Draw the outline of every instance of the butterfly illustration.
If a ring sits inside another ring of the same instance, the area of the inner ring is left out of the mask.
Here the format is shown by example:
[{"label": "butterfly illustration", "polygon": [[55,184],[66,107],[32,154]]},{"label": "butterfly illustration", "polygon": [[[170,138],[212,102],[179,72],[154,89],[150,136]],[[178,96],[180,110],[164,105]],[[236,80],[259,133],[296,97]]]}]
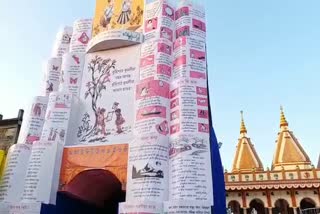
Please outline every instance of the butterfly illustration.
[{"label": "butterfly illustration", "polygon": [[77,84],[77,82],[78,78],[71,78],[70,76],[70,84]]},{"label": "butterfly illustration", "polygon": [[52,65],[52,69],[53,71],[57,71],[59,67],[59,66]]}]

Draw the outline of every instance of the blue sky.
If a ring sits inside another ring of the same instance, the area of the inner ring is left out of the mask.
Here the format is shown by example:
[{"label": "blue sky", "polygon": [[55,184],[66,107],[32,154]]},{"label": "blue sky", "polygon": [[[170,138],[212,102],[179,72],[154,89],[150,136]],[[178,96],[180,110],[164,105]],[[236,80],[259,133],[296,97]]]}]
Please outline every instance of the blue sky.
[{"label": "blue sky", "polygon": [[[316,0],[301,1],[297,0],[270,0],[266,1],[246,0],[207,0],[208,46],[210,88],[214,127],[218,137],[224,144],[221,150],[224,166],[230,170],[239,134],[240,116],[240,110],[244,111],[248,132],[265,166],[270,166],[275,146],[275,142],[279,126],[279,106],[283,105],[290,126],[315,164],[320,151],[320,142],[319,138],[320,128],[320,29],[319,25],[320,15],[319,11],[320,1]],[[45,0],[18,0],[14,1],[0,0],[0,40],[1,44],[0,59],[0,112],[7,118],[16,116],[19,108],[27,109],[33,96],[39,94],[41,80],[43,76],[41,68],[44,60],[50,56],[55,35],[61,25],[71,25],[75,19],[92,17],[94,10],[94,1],[58,0],[53,1]]]}]

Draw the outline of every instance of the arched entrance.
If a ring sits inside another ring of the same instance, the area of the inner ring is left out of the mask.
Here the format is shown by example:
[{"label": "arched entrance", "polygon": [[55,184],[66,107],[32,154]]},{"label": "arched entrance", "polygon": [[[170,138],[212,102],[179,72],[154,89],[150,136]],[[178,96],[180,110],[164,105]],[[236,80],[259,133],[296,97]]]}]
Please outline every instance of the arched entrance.
[{"label": "arched entrance", "polygon": [[289,204],[286,200],[282,199],[278,199],[275,203],[275,205],[274,203],[275,208],[273,208],[273,214],[294,214],[294,212],[293,208],[290,208]]},{"label": "arched entrance", "polygon": [[249,211],[250,214],[252,213],[253,214],[265,214],[267,213],[267,209],[266,209],[262,200],[258,199],[255,199],[251,201],[249,205],[250,206]]},{"label": "arched entrance", "polygon": [[231,210],[231,213],[234,214],[243,214],[243,208],[242,210],[240,203],[238,201],[232,200],[234,201],[230,201],[228,204],[228,208],[232,209]]},{"label": "arched entrance", "polygon": [[[100,169],[94,169],[92,170],[83,171],[73,178],[73,180],[64,187],[64,190],[59,193],[63,197],[62,203],[65,201],[72,201],[76,204],[86,207],[91,206],[95,208],[100,212],[109,211],[104,213],[113,214],[117,214],[118,207],[118,203],[124,201],[125,197],[125,193],[122,191],[122,187],[121,183],[115,175],[109,171]],[[78,208],[74,206],[70,208],[68,205],[63,205],[70,209],[70,213],[78,213]],[[56,206],[59,206],[58,202]],[[74,210],[77,209],[77,212]]]},{"label": "arched entrance", "polygon": [[316,207],[316,203],[314,202],[315,201],[309,198],[305,198],[301,200],[300,205],[300,210],[308,209],[310,208],[314,208]]}]

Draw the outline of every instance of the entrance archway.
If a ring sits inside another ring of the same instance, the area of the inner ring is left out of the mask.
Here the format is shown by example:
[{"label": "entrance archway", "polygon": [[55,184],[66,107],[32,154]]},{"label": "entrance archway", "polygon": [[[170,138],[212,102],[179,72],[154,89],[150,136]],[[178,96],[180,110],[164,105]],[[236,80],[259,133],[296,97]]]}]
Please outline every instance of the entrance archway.
[{"label": "entrance archway", "polygon": [[[81,172],[70,181],[59,194],[61,194],[65,201],[70,200],[75,202],[75,204],[90,206],[94,207],[103,213],[103,210],[111,214],[117,214],[118,206],[119,202],[123,202],[125,198],[125,194],[122,190],[122,184],[114,174],[109,171],[101,169],[94,169]],[[72,213],[77,213],[73,211],[75,207],[72,207]],[[59,206],[58,202],[56,206]]]},{"label": "entrance archway", "polygon": [[243,208],[242,210],[240,203],[238,201],[232,200],[234,201],[230,201],[228,204],[228,208],[232,209],[231,210],[231,213],[234,214],[243,214]]},{"label": "entrance archway", "polygon": [[273,214],[294,214],[294,212],[293,208],[290,208],[289,204],[286,200],[282,199],[278,199],[275,203],[274,205],[275,207],[273,210]]},{"label": "entrance archway", "polygon": [[300,210],[308,209],[310,208],[314,208],[316,207],[316,203],[314,202],[315,201],[309,198],[305,198],[301,200],[300,205]]},{"label": "entrance archway", "polygon": [[251,201],[249,205],[250,206],[249,211],[250,214],[253,213],[262,214],[266,214],[267,212],[267,210],[264,205],[263,201],[259,199],[255,199]]}]

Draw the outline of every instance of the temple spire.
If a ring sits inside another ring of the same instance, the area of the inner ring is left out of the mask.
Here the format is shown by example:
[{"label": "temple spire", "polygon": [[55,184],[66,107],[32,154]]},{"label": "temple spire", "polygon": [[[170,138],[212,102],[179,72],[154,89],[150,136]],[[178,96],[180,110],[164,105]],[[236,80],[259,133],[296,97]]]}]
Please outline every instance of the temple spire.
[{"label": "temple spire", "polygon": [[283,127],[287,127],[288,125],[288,123],[285,116],[284,111],[282,106],[280,106],[280,128]]},{"label": "temple spire", "polygon": [[241,115],[241,121],[240,130],[240,134],[247,134],[247,130],[245,124],[243,115],[243,111],[240,111]]},{"label": "temple spire", "polygon": [[287,170],[294,170],[297,166],[301,169],[311,169],[311,163],[310,159],[295,136],[292,131],[289,130],[288,125],[282,106],[281,105],[280,112],[280,131],[278,134],[276,142],[276,148],[273,161],[272,168],[274,170],[280,170],[283,168]]},{"label": "temple spire", "polygon": [[246,172],[259,171],[263,171],[263,166],[261,161],[252,143],[251,142],[250,138],[247,137],[247,131],[244,120],[243,115],[243,111],[241,111],[240,137],[238,140],[238,142],[235,156],[234,158],[232,172],[239,172],[237,171]]}]

